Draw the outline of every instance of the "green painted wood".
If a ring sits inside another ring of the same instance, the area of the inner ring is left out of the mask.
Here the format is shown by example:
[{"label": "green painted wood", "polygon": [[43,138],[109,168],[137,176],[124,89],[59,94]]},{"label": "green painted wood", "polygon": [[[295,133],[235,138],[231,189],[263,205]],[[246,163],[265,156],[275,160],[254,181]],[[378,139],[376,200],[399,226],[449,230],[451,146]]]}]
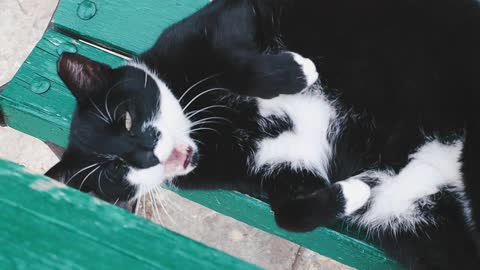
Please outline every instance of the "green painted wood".
[{"label": "green painted wood", "polygon": [[49,179],[24,172],[19,165],[0,160],[0,269],[9,269],[136,269],[258,269],[257,267],[170,231],[121,209],[110,205]]},{"label": "green painted wood", "polygon": [[75,100],[57,74],[56,65],[59,54],[64,51],[74,51],[113,66],[120,66],[125,60],[56,32],[49,29],[44,35],[12,80],[0,94],[0,104],[7,119],[8,125],[16,129],[46,141],[49,141],[66,147],[71,116],[75,105]]},{"label": "green painted wood", "polygon": [[[210,0],[143,0],[139,1],[125,0],[117,0],[113,1],[105,0],[61,0],[52,21],[55,27],[99,44],[131,54],[139,54],[152,46],[160,34],[165,28],[183,18],[193,13],[205,5]],[[92,14],[95,9],[94,16]]]}]

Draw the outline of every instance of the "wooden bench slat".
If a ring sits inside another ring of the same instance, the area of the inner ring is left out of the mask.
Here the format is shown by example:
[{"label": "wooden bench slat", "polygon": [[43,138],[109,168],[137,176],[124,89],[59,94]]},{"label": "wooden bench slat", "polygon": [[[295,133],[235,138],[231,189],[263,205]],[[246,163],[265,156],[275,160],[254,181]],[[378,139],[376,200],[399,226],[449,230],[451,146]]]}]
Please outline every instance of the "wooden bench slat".
[{"label": "wooden bench slat", "polygon": [[0,160],[0,246],[0,264],[2,269],[153,269],[258,269],[257,267],[170,231],[139,217],[133,215],[122,209],[115,207],[41,176],[32,175],[25,172],[16,164]]},{"label": "wooden bench slat", "polygon": [[[61,52],[67,50],[73,50],[86,56],[113,66],[121,65],[126,60],[59,33],[50,29],[45,34],[28,57],[13,79],[0,94],[0,104],[7,119],[8,125],[16,129],[45,141],[49,141],[62,146],[66,146],[68,139],[68,129],[70,125],[71,117],[75,104],[75,100],[57,74],[56,63]],[[31,90],[35,85],[35,83],[46,81],[50,85],[46,92],[39,94]]]},{"label": "wooden bench slat", "polygon": [[[109,0],[61,0],[52,21],[54,26],[90,41],[131,54],[139,54],[152,46],[157,38],[165,28],[183,18],[195,12],[209,2],[209,0],[164,0],[160,1],[156,0],[144,0],[140,1],[122,0],[111,1]],[[87,20],[78,15],[82,9],[92,9],[90,3],[94,3],[95,9],[95,13],[93,17]]]}]

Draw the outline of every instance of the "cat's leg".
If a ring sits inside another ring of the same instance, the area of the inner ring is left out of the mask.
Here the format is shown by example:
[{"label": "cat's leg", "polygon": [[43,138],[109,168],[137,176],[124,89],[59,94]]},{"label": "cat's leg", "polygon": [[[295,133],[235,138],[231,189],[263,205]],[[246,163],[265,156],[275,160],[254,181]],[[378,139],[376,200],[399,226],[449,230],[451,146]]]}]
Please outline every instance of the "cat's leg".
[{"label": "cat's leg", "polygon": [[385,170],[369,171],[325,187],[305,196],[299,196],[277,205],[272,205],[277,222],[280,226],[293,231],[309,231],[317,227],[331,224],[339,218],[350,217],[360,225],[370,229],[392,230],[393,231],[415,229],[417,224],[428,221],[428,217],[422,213],[422,208],[428,203],[427,198],[437,193],[443,188],[451,187],[462,191],[460,156],[462,145],[460,141],[449,144],[444,144],[435,140],[425,144],[412,154],[407,165],[396,174],[392,171]]},{"label": "cat's leg", "polygon": [[480,180],[478,174],[478,166],[480,163],[480,123],[476,120],[469,120],[467,123],[466,132],[466,136],[464,148],[462,155],[462,171],[464,179],[465,191],[470,201],[470,206],[472,209],[473,227],[473,237],[476,242],[477,247],[480,253]]},{"label": "cat's leg", "polygon": [[237,52],[230,52],[229,59],[231,71],[225,75],[226,79],[225,82],[231,90],[239,94],[264,98],[271,98],[283,94],[295,94],[317,82],[318,74],[314,63],[309,59],[305,58],[294,52],[285,51],[277,54],[261,54],[254,52],[248,52],[241,54]]},{"label": "cat's leg", "polygon": [[[410,155],[408,164],[397,173],[390,171],[374,171],[364,174],[361,178],[372,185],[372,194],[367,207],[360,213],[354,216],[354,220],[360,225],[371,231],[387,231],[394,234],[402,232],[415,232],[417,226],[434,223],[434,217],[429,210],[434,204],[432,197],[447,188],[459,194],[464,193],[463,189],[460,158],[462,150],[462,142],[458,141],[447,144],[435,140],[426,143],[417,150],[414,154]],[[463,222],[468,223],[468,209],[465,209],[465,214]],[[466,203],[460,194],[457,199]]]}]

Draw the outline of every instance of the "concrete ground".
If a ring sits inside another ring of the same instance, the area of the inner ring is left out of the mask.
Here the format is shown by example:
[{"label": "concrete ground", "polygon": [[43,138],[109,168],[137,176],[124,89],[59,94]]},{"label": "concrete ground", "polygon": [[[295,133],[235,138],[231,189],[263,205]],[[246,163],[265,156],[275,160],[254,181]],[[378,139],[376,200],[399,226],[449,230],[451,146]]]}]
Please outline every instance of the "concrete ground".
[{"label": "concrete ground", "polygon": [[[144,203],[140,203],[136,213],[174,231],[267,269],[283,270],[296,269],[351,269],[314,252],[218,213],[200,205],[185,199],[172,192],[164,190],[153,200],[145,199]],[[0,0],[0,86],[8,82],[14,75],[42,35],[47,26],[57,4],[58,0]],[[43,173],[59,160],[44,143],[34,138],[11,129],[0,127],[0,158],[10,160],[25,165],[27,170],[37,173]]]}]

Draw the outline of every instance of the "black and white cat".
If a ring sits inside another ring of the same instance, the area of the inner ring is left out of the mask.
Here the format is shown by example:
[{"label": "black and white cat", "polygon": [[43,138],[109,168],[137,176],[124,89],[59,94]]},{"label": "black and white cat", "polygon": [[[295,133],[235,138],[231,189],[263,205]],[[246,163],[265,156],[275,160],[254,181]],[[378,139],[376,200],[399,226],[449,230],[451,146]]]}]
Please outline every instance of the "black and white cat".
[{"label": "black and white cat", "polygon": [[342,220],[367,230],[390,255],[414,269],[476,269],[480,260],[480,184],[475,170],[478,162],[480,122],[477,117],[479,109],[480,10],[475,0],[364,0],[216,0],[191,16],[167,29],[152,48],[124,66],[114,69],[76,54],[63,54],[58,63],[58,73],[79,102],[72,123],[69,145],[62,160],[46,174],[87,192],[93,192],[111,202],[134,199],[161,184],[173,184],[181,188],[204,189],[235,189],[248,193],[266,195],[280,227],[295,231],[307,231]]}]

